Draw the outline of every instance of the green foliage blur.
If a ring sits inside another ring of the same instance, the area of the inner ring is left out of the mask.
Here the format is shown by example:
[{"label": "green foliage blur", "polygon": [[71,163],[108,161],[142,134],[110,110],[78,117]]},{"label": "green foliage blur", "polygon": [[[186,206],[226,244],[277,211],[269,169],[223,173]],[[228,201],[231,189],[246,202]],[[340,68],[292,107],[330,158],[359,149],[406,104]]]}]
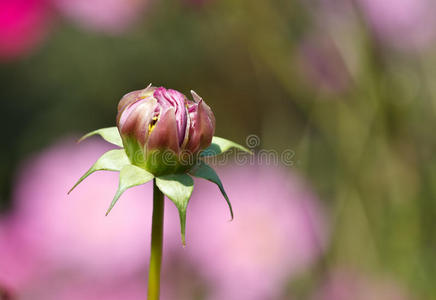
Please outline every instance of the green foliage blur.
[{"label": "green foliage blur", "polygon": [[[313,3],[279,0],[275,1],[223,0],[211,1],[199,6],[175,0],[154,1],[137,27],[123,35],[113,36],[85,31],[63,20],[58,20],[51,36],[32,55],[21,60],[0,65],[0,83],[2,144],[0,158],[0,204],[3,210],[9,209],[15,173],[21,162],[58,139],[67,136],[79,136],[94,129],[114,125],[117,101],[127,92],[143,88],[150,83],[179,90],[188,95],[191,88],[201,95],[214,110],[217,121],[217,134],[243,144],[248,135],[255,134],[260,137],[262,149],[293,150],[295,154],[291,168],[303,174],[325,204],[330,215],[331,233],[329,249],[313,274],[320,274],[337,265],[351,266],[369,273],[386,275],[398,281],[421,299],[436,299],[436,238],[435,231],[436,209],[436,169],[434,129],[436,118],[436,53],[433,48],[416,51],[403,51],[389,47],[376,38],[356,8],[348,25],[326,21]],[[289,287],[303,296],[318,279],[311,275],[307,281],[303,279]],[[308,61],[302,46],[307,40],[314,49],[321,65]]]}]

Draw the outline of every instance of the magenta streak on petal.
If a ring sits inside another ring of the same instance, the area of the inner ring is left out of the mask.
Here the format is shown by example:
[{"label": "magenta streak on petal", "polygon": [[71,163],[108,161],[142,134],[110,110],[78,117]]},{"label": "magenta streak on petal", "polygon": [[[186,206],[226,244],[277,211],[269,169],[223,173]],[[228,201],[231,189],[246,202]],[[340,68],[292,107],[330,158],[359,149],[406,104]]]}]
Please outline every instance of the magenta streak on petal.
[{"label": "magenta streak on petal", "polygon": [[187,116],[185,108],[185,99],[184,95],[177,91],[171,89],[167,89],[160,87],[155,90],[153,95],[157,100],[160,107],[160,113],[164,113],[168,109],[172,107],[175,109],[175,113],[177,125],[177,133],[179,144],[180,145],[182,144],[184,139],[187,123]]},{"label": "magenta streak on petal", "polygon": [[198,103],[195,103],[191,102],[188,106],[188,112],[191,122],[190,126],[193,128],[197,127],[196,126],[197,121]]}]

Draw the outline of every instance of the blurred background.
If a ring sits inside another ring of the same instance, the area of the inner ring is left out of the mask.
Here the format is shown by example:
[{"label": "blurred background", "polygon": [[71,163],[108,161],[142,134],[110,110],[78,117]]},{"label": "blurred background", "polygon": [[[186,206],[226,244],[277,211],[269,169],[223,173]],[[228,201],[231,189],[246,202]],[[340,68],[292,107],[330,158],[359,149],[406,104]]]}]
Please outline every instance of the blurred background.
[{"label": "blurred background", "polygon": [[235,207],[235,221],[229,222],[225,203],[215,186],[199,180],[188,208],[187,248],[181,246],[175,207],[167,201],[162,299],[254,299],[369,300],[436,299],[436,201],[435,119],[436,109],[436,3],[432,0],[92,0],[4,0],[0,2],[0,83],[2,143],[0,150],[0,299],[145,299],[151,216],[151,187],[147,185],[128,190],[107,219],[103,215],[117,187],[117,174],[99,171],[67,197],[66,191],[109,146],[96,138],[78,145],[74,141],[84,133],[103,127],[114,126],[117,102],[126,93],[152,84],[176,89],[188,95],[192,88],[213,108],[217,121],[216,135],[244,144],[248,135],[257,137],[254,150],[277,154],[278,164],[257,159],[257,163],[231,163],[217,170]]}]

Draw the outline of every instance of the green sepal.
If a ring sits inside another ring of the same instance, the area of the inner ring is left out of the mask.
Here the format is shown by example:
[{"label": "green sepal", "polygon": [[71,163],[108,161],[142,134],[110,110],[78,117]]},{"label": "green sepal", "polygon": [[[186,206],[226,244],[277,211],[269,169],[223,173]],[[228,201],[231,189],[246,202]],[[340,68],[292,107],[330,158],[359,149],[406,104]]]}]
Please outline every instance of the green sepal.
[{"label": "green sepal", "polygon": [[175,204],[179,212],[181,231],[182,244],[185,245],[186,210],[190,198],[194,187],[194,183],[192,178],[186,174],[175,174],[173,175],[169,175],[158,177],[156,180],[156,184],[161,191]]},{"label": "green sepal", "polygon": [[196,177],[202,178],[214,183],[218,186],[220,190],[228,205],[230,212],[231,216],[231,220],[233,220],[234,215],[231,203],[225,191],[222,183],[220,179],[213,168],[208,165],[204,162],[200,161],[198,165],[193,168],[190,172],[190,174]]},{"label": "green sepal", "polygon": [[111,150],[103,154],[93,165],[76,183],[68,192],[68,194],[79,184],[90,175],[95,172],[100,170],[115,171],[120,171],[125,165],[130,164],[130,162],[124,150],[125,149],[114,149],[116,150]]},{"label": "green sepal", "polygon": [[216,156],[220,154],[230,150],[231,148],[235,148],[241,150],[250,154],[254,154],[250,150],[244,147],[243,146],[231,141],[220,137],[214,136],[212,139],[211,145],[207,148],[201,152],[200,157],[205,157]]},{"label": "green sepal", "polygon": [[129,188],[143,184],[153,179],[154,177],[152,174],[143,169],[133,165],[127,164],[121,169],[119,177],[119,183],[118,188],[114,197],[106,213],[106,217],[114,206],[118,200],[121,195]]},{"label": "green sepal", "polygon": [[80,142],[94,135],[99,135],[105,140],[108,142],[123,148],[123,145],[122,140],[117,127],[107,127],[109,128],[104,128],[98,129],[87,134],[82,137],[77,141]]}]

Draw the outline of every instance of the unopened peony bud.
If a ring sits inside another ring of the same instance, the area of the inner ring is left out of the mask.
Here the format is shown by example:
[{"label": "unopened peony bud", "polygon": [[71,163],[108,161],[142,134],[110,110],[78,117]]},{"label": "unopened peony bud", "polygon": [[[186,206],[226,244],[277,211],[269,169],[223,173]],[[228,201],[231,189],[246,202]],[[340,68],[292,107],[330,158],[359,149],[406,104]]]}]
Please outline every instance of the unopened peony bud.
[{"label": "unopened peony bud", "polygon": [[199,152],[208,147],[211,143],[215,128],[215,118],[209,106],[195,92],[191,91],[194,101],[188,100],[183,94],[174,90],[149,86],[145,89],[131,92],[125,95],[120,101],[118,105],[117,126],[122,139],[125,150],[132,164],[141,167],[156,176],[188,172],[196,162]]}]

